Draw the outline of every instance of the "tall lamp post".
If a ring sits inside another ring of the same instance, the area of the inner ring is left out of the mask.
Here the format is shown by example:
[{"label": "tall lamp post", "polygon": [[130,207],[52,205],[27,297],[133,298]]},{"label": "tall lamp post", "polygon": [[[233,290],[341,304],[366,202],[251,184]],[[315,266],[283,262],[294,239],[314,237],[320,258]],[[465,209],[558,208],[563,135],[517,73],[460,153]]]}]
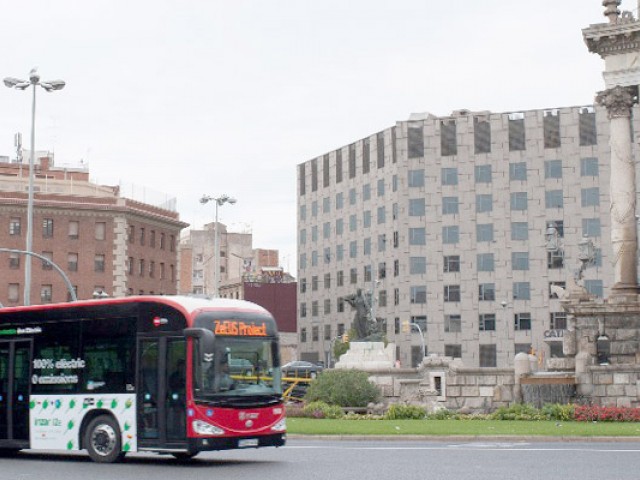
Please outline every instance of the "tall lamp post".
[{"label": "tall lamp post", "polygon": [[[29,165],[29,179],[28,196],[27,217],[26,252],[32,252],[33,230],[34,176],[35,136],[36,86],[39,86],[49,92],[63,89],[66,83],[62,80],[41,81],[36,69],[35,68],[30,71],[29,80],[24,80],[11,77],[6,77],[3,81],[6,87],[20,90],[24,90],[33,85],[32,100],[31,138]],[[31,282],[31,256],[25,262],[24,305],[30,305]]]},{"label": "tall lamp post", "polygon": [[214,236],[214,256],[215,260],[214,275],[214,297],[219,297],[219,284],[220,262],[219,239],[218,208],[226,203],[228,203],[232,205],[236,203],[236,199],[225,194],[224,194],[219,197],[215,197],[203,195],[199,202],[204,205],[211,201],[215,201],[215,213]]}]

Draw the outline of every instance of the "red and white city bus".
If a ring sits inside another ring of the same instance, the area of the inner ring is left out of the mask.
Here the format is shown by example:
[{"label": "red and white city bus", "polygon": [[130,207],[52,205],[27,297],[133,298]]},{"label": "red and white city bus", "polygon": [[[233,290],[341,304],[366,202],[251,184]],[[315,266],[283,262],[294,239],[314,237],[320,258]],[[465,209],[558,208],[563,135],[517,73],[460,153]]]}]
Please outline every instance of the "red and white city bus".
[{"label": "red and white city bus", "polygon": [[275,320],[264,308],[247,301],[173,296],[138,296],[23,307],[0,308],[0,452],[6,455],[25,449],[87,450],[92,459],[99,462],[115,462],[128,452],[144,451],[171,454],[179,458],[189,458],[202,451],[284,445],[286,436],[285,414],[282,398],[278,336]]}]

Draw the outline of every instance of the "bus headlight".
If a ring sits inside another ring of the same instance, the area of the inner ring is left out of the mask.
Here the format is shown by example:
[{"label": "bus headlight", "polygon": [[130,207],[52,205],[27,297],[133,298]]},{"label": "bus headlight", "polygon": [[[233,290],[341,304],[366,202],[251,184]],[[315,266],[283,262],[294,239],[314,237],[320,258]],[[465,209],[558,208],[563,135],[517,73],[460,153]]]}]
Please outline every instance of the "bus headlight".
[{"label": "bus headlight", "polygon": [[192,423],[192,427],[194,432],[200,435],[215,436],[224,435],[225,431],[215,426],[201,420],[194,420]]},{"label": "bus headlight", "polygon": [[286,431],[286,418],[283,418],[271,427],[271,431],[282,432]]}]

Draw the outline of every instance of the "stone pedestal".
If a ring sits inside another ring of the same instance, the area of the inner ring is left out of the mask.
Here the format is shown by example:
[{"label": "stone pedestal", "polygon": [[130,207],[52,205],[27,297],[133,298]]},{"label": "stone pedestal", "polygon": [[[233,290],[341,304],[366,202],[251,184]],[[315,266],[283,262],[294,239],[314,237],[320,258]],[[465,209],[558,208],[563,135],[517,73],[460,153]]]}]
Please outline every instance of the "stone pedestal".
[{"label": "stone pedestal", "polygon": [[335,365],[335,369],[354,369],[366,371],[373,371],[382,369],[395,368],[395,344],[389,344],[385,347],[384,342],[354,342],[350,342],[350,347],[348,351],[340,357],[339,361]]}]

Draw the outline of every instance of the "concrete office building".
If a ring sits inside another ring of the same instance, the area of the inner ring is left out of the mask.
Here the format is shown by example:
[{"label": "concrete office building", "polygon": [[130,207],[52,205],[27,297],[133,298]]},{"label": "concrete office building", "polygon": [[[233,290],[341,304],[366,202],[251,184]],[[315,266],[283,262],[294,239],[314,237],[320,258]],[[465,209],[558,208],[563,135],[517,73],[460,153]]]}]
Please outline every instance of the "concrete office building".
[{"label": "concrete office building", "polygon": [[[313,361],[325,361],[334,339],[350,328],[354,313],[342,298],[359,290],[372,295],[374,316],[383,319],[388,340],[396,344],[397,356],[403,366],[419,364],[424,344],[427,353],[460,357],[467,367],[511,367],[515,353],[534,350],[541,362],[546,358],[563,356],[561,340],[567,321],[553,286],[567,287],[572,280],[582,237],[586,234],[596,245],[595,263],[585,270],[583,281],[587,290],[602,298],[612,282],[609,200],[609,124],[605,110],[588,106],[503,113],[456,111],[446,117],[417,113],[387,129],[298,165],[298,330],[301,358]],[[560,236],[553,249],[545,236],[550,223]],[[417,328],[404,329],[408,323],[420,326],[421,338]]]}]

